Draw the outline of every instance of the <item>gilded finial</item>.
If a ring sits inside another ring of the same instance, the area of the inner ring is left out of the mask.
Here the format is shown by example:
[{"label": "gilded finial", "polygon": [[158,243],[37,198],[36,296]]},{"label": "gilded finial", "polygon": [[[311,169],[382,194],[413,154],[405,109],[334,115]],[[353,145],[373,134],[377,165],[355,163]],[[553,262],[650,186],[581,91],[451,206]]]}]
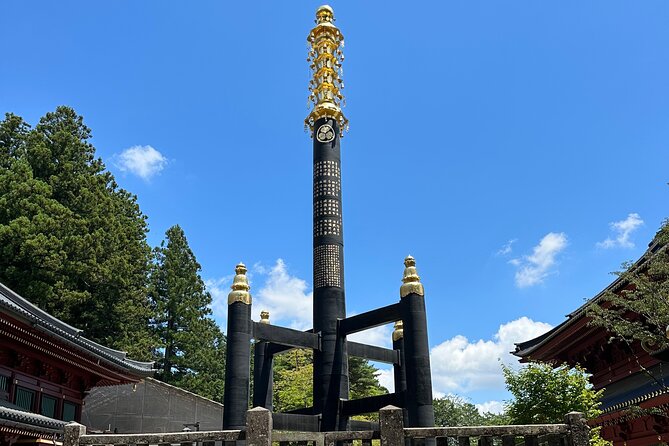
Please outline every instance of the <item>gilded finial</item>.
[{"label": "gilded finial", "polygon": [[400,291],[400,295],[402,298],[413,293],[424,297],[424,289],[422,284],[420,281],[420,277],[417,273],[415,259],[410,255],[404,259],[405,267]]},{"label": "gilded finial", "polygon": [[399,340],[403,338],[403,320],[398,320],[400,321],[396,321],[394,325],[394,329],[392,335],[392,339],[394,342]]},{"label": "gilded finial", "polygon": [[328,5],[322,5],[317,9],[315,23],[319,24],[325,22],[334,22],[334,12],[332,7]]},{"label": "gilded finial", "polygon": [[260,314],[260,320],[259,322],[263,324],[270,324],[270,314],[268,311],[264,310],[262,310]]},{"label": "gilded finial", "polygon": [[313,132],[314,123],[319,119],[326,117],[333,119],[339,124],[341,137],[343,130],[348,129],[348,121],[341,109],[346,104],[342,92],[344,85],[342,78],[343,72],[342,63],[345,58],[341,49],[344,45],[344,36],[334,24],[334,10],[329,5],[323,5],[316,10],[316,25],[310,32],[307,39],[309,48],[307,60],[310,64],[312,78],[309,83],[309,90],[308,105],[314,108],[305,120],[305,129],[309,128]]},{"label": "gilded finial", "polygon": [[247,269],[245,265],[240,262],[235,269],[236,274],[233,280],[233,283],[231,287],[232,291],[228,295],[228,306],[236,302],[241,302],[250,306],[251,302],[250,286],[246,275]]}]

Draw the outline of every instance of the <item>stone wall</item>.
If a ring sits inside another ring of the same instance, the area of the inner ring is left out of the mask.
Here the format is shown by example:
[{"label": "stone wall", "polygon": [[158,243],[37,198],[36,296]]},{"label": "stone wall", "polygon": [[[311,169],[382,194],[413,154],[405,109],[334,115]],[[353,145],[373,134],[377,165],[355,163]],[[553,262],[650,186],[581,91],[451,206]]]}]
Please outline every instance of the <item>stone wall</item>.
[{"label": "stone wall", "polygon": [[191,424],[199,422],[201,431],[222,429],[223,405],[192,393],[147,377],[145,380],[135,385],[128,385],[94,388],[85,399],[85,404],[82,409],[82,422],[90,432],[142,433],[153,432],[178,432],[184,430],[184,424]]}]

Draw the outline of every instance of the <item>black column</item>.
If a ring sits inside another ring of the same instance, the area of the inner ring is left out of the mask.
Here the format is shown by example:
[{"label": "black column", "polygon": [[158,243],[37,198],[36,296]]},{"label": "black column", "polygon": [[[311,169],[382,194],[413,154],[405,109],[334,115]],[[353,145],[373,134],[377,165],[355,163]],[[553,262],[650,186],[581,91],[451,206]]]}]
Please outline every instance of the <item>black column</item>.
[{"label": "black column", "polygon": [[405,364],[407,389],[406,406],[408,414],[408,427],[434,427],[434,418],[432,394],[431,373],[425,304],[423,295],[414,292],[410,292],[401,298],[403,306],[403,327],[405,350]]},{"label": "black column", "polygon": [[406,408],[407,390],[406,363],[403,330],[403,325],[402,321],[397,321],[392,336],[394,350],[398,351],[399,355],[399,363],[393,364],[394,380],[394,384],[395,392],[401,399],[403,410],[404,424],[408,427],[408,413]]},{"label": "black column", "polygon": [[273,357],[269,351],[269,342],[261,341],[254,344],[254,373],[253,380],[254,384],[253,401],[253,407],[263,407],[269,410],[273,410]]},{"label": "black column", "polygon": [[314,124],[313,145],[313,259],[314,277],[313,310],[314,330],[321,333],[321,350],[314,352],[314,405],[315,413],[322,413],[321,431],[336,431],[346,426],[346,420],[339,419],[339,404],[340,398],[348,399],[348,365],[345,339],[337,336],[337,320],[346,317],[343,269],[343,237],[341,191],[341,175],[339,127],[335,119],[321,118]]},{"label": "black column", "polygon": [[250,371],[251,307],[250,303],[236,301],[228,304],[226,364],[226,370],[224,396],[224,406],[223,429],[245,429],[249,398]]}]

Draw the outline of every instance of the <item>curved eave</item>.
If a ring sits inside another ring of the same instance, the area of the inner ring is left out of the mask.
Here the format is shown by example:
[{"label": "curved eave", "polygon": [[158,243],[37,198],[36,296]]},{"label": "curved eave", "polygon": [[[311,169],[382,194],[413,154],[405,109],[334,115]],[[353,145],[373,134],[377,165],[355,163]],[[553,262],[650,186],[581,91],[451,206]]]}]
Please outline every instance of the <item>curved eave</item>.
[{"label": "curved eave", "polygon": [[133,376],[142,377],[152,376],[154,362],[141,362],[127,358],[126,352],[115,350],[101,345],[82,336],[82,331],[67,324],[40,309],[4,285],[0,282],[0,307],[5,309],[13,316],[27,321],[36,329],[67,344],[82,353],[89,354],[115,368],[120,369]]},{"label": "curved eave", "polygon": [[[515,344],[516,348],[511,354],[527,360],[539,349],[545,346],[558,336],[572,327],[577,322],[584,318],[587,308],[592,304],[598,302],[603,299],[603,296],[609,292],[617,292],[627,284],[622,277],[618,277],[609,285],[595,296],[568,315],[566,320],[547,332],[533,339]],[[667,248],[668,245],[660,246],[657,237],[649,244],[649,247],[640,258],[636,261],[632,267],[635,271],[640,268],[651,258]]]},{"label": "curved eave", "polygon": [[66,422],[26,411],[6,401],[0,401],[0,426],[6,427],[21,431],[25,431],[38,434],[58,434],[62,433],[64,427],[67,423]]}]

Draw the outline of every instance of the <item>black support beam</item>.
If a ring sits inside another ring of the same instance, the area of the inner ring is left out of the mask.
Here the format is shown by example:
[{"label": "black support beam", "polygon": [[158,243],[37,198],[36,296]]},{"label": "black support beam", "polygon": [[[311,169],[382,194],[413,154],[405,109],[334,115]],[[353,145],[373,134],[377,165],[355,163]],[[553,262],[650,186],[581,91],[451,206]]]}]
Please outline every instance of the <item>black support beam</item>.
[{"label": "black support beam", "polygon": [[339,325],[341,335],[347,335],[366,330],[402,319],[402,307],[399,303],[390,305],[373,310],[340,320]]},{"label": "black support beam", "polygon": [[272,413],[273,424],[273,428],[277,430],[299,431],[308,432],[318,432],[320,428],[319,416],[315,415],[289,414],[290,413]]},{"label": "black support beam", "polygon": [[342,401],[342,411],[345,415],[349,416],[373,412],[375,412],[388,405],[398,405],[397,394],[391,393],[388,394],[373,396],[352,400],[348,400]]},{"label": "black support beam", "polygon": [[293,348],[305,348],[315,350],[320,349],[319,340],[319,336],[316,334],[272,325],[253,322],[253,337],[258,341],[268,341],[277,344],[279,344]]},{"label": "black support beam", "polygon": [[375,346],[374,346],[348,341],[348,352],[349,356],[353,356],[390,364],[399,364],[399,351]]}]

